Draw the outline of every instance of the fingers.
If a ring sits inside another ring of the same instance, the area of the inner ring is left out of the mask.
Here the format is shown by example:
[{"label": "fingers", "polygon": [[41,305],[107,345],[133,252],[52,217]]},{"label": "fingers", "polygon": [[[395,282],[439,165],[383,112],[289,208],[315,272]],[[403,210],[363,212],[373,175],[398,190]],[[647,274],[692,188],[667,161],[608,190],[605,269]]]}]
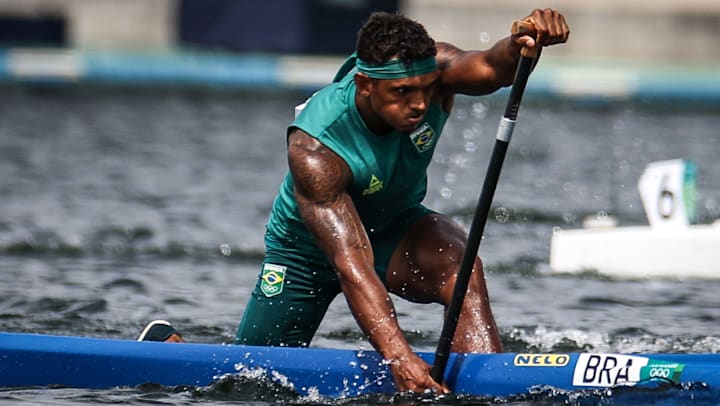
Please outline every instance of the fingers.
[{"label": "fingers", "polygon": [[536,43],[532,43],[528,40],[524,41],[524,46],[528,47],[541,46],[546,46],[566,42],[569,36],[570,30],[566,20],[562,14],[555,10],[547,8],[548,9],[536,9],[527,17],[524,20],[532,23],[535,27],[537,34],[535,39]]},{"label": "fingers", "polygon": [[437,383],[430,375],[430,366],[418,357],[413,357],[405,361],[391,364],[392,373],[398,390],[402,392],[415,392],[420,393],[428,391],[433,391],[437,393],[446,394],[451,392],[446,385]]},{"label": "fingers", "polygon": [[521,47],[526,48],[535,48],[536,44],[536,40],[532,37],[527,35],[525,35],[521,37],[518,37],[516,41]]}]

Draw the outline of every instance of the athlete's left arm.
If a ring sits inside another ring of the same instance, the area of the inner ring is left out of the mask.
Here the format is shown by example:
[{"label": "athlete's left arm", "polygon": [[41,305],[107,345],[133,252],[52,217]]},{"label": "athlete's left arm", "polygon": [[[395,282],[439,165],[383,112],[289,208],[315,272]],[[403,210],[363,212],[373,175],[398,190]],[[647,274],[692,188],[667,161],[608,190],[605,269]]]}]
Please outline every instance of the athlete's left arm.
[{"label": "athlete's left arm", "polygon": [[511,85],[520,56],[520,52],[523,47],[533,48],[546,46],[566,42],[569,35],[569,27],[563,15],[555,10],[549,9],[537,9],[522,20],[532,23],[535,27],[537,32],[535,37],[527,35],[512,35],[497,42],[492,48],[482,51],[464,51],[450,44],[444,43],[437,43],[438,50],[437,59],[441,72],[441,91],[446,95],[456,94],[481,95],[492,93],[501,87]]}]

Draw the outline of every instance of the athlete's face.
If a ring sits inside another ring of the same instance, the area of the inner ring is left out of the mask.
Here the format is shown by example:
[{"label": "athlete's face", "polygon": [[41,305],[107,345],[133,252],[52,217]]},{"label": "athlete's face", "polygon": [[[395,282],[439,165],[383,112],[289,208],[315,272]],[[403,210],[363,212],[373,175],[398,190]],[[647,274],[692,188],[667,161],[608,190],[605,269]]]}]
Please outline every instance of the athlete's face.
[{"label": "athlete's face", "polygon": [[357,81],[360,94],[366,98],[364,106],[371,111],[361,112],[366,119],[370,118],[368,125],[371,129],[376,131],[380,128],[373,128],[371,126],[380,127],[384,124],[386,128],[389,127],[398,131],[410,133],[422,123],[432,98],[439,82],[439,74],[434,72],[423,75],[400,79],[374,79],[365,77],[361,80]]}]

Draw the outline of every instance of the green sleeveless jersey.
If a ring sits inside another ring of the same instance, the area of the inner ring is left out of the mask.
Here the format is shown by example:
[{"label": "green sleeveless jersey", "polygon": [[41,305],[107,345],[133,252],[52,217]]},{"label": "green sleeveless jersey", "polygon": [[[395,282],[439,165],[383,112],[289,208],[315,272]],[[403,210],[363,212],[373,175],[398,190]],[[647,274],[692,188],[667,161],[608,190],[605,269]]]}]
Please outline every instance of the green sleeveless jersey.
[{"label": "green sleeveless jersey", "polygon": [[[355,85],[353,77],[356,70],[353,69],[338,81],[319,91],[311,97],[290,127],[300,129],[319,140],[322,144],[333,151],[346,162],[353,175],[352,184],[348,190],[365,228],[369,235],[381,231],[404,211],[421,203],[426,194],[427,182],[426,172],[448,115],[439,105],[433,103],[426,114],[424,123],[411,133],[394,132],[380,136],[376,135],[367,128],[355,105]],[[267,226],[266,243],[274,245],[281,242],[284,246],[295,245],[305,251],[303,255],[311,255],[324,261],[324,256],[317,247],[313,238],[302,222],[293,193],[293,180],[289,172],[285,177],[274,203]]]}]

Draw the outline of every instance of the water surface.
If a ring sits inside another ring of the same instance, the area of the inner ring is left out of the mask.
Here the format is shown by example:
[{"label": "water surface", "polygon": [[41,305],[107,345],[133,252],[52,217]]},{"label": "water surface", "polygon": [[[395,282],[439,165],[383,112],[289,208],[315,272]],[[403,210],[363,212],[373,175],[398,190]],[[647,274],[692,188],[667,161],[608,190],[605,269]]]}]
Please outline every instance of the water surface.
[{"label": "water surface", "polygon": [[[230,343],[259,269],[266,216],[286,167],[284,130],[291,119],[293,106],[307,95],[289,92],[195,91],[176,89],[116,89],[81,87],[50,89],[3,88],[0,112],[0,331],[134,338],[147,321],[158,318],[170,319],[189,341]],[[720,133],[720,109],[715,106],[651,106],[641,103],[592,104],[528,98],[522,107],[480,251],[485,263],[493,308],[507,351],[719,352],[720,280],[638,280],[612,279],[592,274],[556,275],[547,273],[550,237],[554,228],[576,228],[586,215],[609,210],[629,225],[646,223],[635,184],[645,165],[654,160],[686,158],[698,164],[698,212],[701,223],[720,218]],[[504,103],[504,97],[477,99],[461,97],[431,166],[427,204],[469,226]],[[229,399],[245,405],[297,401],[259,383],[236,382],[228,387],[194,388],[134,388],[99,391],[65,389],[0,391],[0,402],[60,404],[95,403],[221,403]],[[415,349],[433,352],[442,326],[440,306],[412,304],[396,299],[401,324]],[[332,305],[312,346],[370,350],[341,296]],[[356,404],[393,401],[389,399],[358,400]],[[568,400],[545,395],[548,404]]]}]

